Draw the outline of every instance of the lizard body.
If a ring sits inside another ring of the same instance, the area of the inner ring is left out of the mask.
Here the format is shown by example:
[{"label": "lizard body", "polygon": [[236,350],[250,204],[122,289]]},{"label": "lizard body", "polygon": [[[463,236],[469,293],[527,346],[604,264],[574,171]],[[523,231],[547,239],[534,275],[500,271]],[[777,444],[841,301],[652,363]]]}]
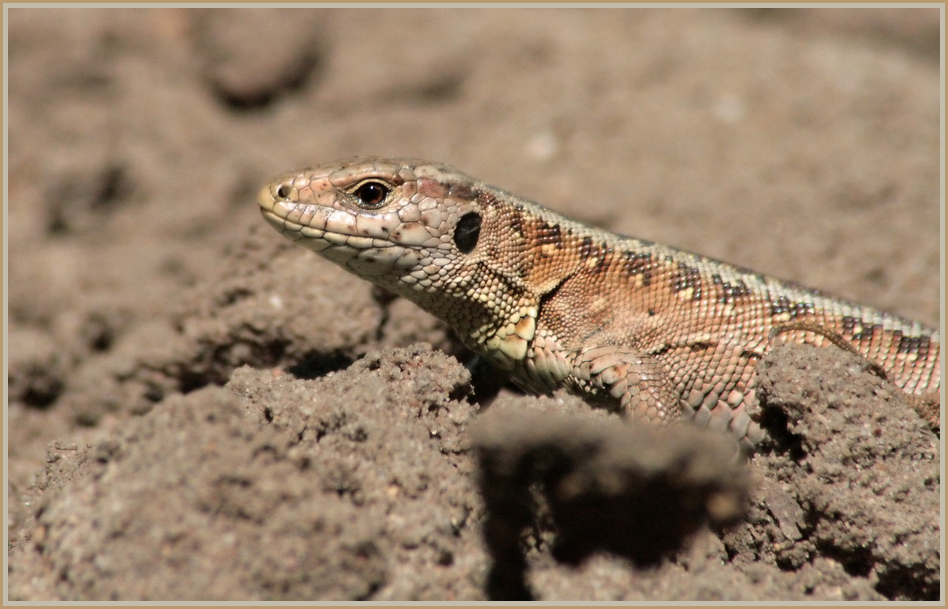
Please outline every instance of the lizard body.
[{"label": "lizard body", "polygon": [[[755,422],[755,365],[776,341],[831,343],[856,351],[878,366],[887,378],[912,397],[936,401],[940,385],[940,336],[936,329],[736,266],[649,241],[621,236],[581,224],[443,165],[410,160],[358,158],[282,174],[261,190],[257,198],[264,218],[282,234],[365,279],[405,297],[449,324],[467,346],[507,373],[522,389],[543,394],[561,386],[622,409],[633,418],[663,424],[685,417],[707,425],[730,428],[731,433],[753,446],[763,434]],[[937,406],[928,406],[931,423],[940,424]]]}]

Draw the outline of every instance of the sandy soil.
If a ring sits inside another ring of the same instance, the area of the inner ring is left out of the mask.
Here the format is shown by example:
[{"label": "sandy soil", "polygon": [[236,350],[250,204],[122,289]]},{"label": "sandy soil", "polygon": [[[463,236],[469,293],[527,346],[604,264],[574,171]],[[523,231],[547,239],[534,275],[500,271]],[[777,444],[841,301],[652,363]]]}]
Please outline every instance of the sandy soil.
[{"label": "sandy soil", "polygon": [[[476,363],[439,322],[285,241],[260,220],[253,194],[268,177],[288,169],[358,153],[434,158],[584,221],[721,258],[938,325],[939,318],[939,27],[937,10],[106,10],[17,8],[9,11],[9,239],[8,574],[11,599],[444,600],[511,598],[614,600],[833,600],[938,599],[940,584],[940,443],[889,385],[837,350],[781,349],[764,361],[762,395],[773,440],[744,468],[727,460],[713,439],[649,439],[570,395],[519,396]],[[642,497],[643,479],[682,509],[663,521]]]}]

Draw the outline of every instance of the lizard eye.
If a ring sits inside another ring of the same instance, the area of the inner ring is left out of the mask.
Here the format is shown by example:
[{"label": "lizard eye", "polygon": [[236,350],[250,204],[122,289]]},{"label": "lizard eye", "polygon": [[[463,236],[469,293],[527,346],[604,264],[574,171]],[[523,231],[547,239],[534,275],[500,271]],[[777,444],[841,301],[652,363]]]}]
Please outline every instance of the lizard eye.
[{"label": "lizard eye", "polygon": [[453,237],[455,244],[462,253],[466,254],[471,252],[477,244],[482,220],[480,214],[473,212],[469,212],[460,218],[457,223]]},{"label": "lizard eye", "polygon": [[374,180],[371,180],[360,183],[351,193],[358,199],[358,204],[362,207],[369,209],[376,209],[382,206],[391,190],[389,186],[382,182]]}]

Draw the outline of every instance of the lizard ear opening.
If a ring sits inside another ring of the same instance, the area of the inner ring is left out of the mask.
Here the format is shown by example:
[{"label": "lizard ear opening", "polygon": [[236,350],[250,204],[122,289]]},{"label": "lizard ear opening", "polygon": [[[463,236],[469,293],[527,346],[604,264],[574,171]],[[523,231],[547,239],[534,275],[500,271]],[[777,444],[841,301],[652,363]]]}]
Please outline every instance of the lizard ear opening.
[{"label": "lizard ear opening", "polygon": [[459,219],[455,228],[453,239],[455,244],[462,253],[467,254],[471,252],[477,244],[482,220],[480,214],[473,212],[469,212]]}]

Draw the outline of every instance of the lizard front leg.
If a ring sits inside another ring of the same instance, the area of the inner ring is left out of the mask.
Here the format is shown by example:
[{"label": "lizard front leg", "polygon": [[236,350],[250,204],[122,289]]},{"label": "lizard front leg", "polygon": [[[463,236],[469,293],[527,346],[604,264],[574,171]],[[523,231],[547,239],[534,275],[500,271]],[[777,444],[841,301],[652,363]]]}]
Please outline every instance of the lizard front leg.
[{"label": "lizard front leg", "polygon": [[618,346],[581,348],[574,357],[571,381],[578,390],[598,396],[603,390],[619,400],[622,411],[634,421],[643,420],[651,424],[664,426],[681,418],[681,399],[666,368],[658,359],[631,349]]}]

